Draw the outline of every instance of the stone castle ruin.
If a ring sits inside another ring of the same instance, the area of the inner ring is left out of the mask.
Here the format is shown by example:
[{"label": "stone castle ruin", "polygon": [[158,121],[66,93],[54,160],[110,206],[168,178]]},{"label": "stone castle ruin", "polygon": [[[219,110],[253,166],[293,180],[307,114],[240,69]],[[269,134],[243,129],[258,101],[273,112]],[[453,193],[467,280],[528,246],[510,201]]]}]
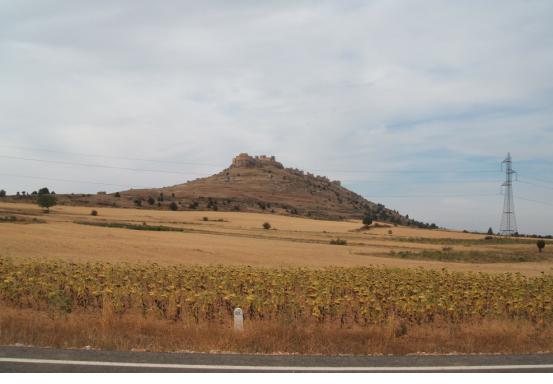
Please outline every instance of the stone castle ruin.
[{"label": "stone castle ruin", "polygon": [[284,168],[280,162],[276,161],[275,156],[268,156],[264,155],[258,156],[251,156],[246,153],[241,153],[233,159],[232,167],[239,168],[260,168],[266,166],[271,166],[276,167],[282,169]]}]

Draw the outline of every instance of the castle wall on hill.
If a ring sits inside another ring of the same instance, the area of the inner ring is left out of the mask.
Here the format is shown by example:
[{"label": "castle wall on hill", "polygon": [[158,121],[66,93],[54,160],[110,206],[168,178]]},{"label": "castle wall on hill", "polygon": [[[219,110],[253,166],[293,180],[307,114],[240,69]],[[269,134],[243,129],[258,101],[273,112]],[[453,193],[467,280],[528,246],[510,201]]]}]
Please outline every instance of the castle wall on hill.
[{"label": "castle wall on hill", "polygon": [[258,156],[251,156],[246,153],[241,153],[233,159],[232,166],[240,168],[251,168],[267,166],[272,166],[283,169],[283,165],[279,162],[277,162],[275,156],[268,156],[264,155]]}]

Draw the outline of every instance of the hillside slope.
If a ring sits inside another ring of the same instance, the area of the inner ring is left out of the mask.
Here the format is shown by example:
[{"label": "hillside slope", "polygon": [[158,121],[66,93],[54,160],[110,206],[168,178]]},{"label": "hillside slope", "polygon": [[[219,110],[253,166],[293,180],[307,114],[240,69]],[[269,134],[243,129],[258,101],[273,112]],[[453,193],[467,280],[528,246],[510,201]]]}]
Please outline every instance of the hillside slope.
[{"label": "hillside slope", "polygon": [[[234,158],[231,165],[217,174],[173,186],[149,189],[133,189],[112,194],[82,195],[84,194],[58,195],[59,204],[70,205],[132,207],[155,209],[231,211],[262,212],[335,220],[360,219],[369,213],[374,219],[400,224],[421,224],[379,204],[367,200],[361,196],[341,186],[340,181],[331,181],[327,177],[310,174],[294,168],[286,168],[273,157],[241,154]],[[24,196],[28,200],[34,197]]]},{"label": "hillside slope", "polygon": [[147,190],[133,190],[121,192],[121,198],[142,199],[142,204],[149,205],[147,201],[150,196],[162,205],[174,200],[180,209],[189,209],[256,212],[265,211],[317,218],[336,219],[358,219],[369,213],[379,219],[403,223],[407,220],[397,212],[387,209],[382,205],[368,201],[361,196],[341,186],[339,181],[332,181],[323,176],[318,176],[291,168],[286,168],[273,157],[261,156],[252,157],[246,154],[239,154],[229,167],[214,175],[185,183],[163,188]]}]

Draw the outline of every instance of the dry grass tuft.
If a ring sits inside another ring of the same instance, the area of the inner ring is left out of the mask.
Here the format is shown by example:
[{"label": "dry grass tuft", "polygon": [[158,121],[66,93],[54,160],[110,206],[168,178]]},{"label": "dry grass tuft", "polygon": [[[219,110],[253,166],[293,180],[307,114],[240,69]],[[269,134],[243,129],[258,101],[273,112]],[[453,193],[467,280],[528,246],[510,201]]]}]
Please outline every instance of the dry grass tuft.
[{"label": "dry grass tuft", "polygon": [[187,351],[211,352],[218,351],[248,353],[288,353],[333,355],[338,354],[393,354],[400,355],[414,353],[531,353],[553,350],[553,328],[533,324],[529,321],[497,320],[456,324],[439,323],[407,326],[392,320],[386,324],[367,327],[341,328],[333,325],[299,324],[288,324],[281,322],[246,322],[244,333],[235,333],[229,324],[194,325],[178,322],[148,318],[136,315],[118,316],[109,311],[96,315],[74,313],[69,315],[52,317],[43,312],[2,307],[0,313],[0,344],[6,345],[20,343],[31,345],[64,348],[82,348],[86,346],[110,350]]}]

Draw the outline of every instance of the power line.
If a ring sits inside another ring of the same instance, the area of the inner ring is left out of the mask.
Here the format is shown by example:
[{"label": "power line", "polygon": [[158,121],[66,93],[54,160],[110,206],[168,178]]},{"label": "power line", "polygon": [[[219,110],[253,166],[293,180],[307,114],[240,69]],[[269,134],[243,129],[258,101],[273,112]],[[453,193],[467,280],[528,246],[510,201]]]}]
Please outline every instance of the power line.
[{"label": "power line", "polygon": [[371,199],[376,198],[414,198],[421,197],[425,198],[442,197],[461,197],[494,196],[498,196],[498,194],[481,194],[475,193],[477,194],[429,194],[407,195],[371,195],[370,197]]},{"label": "power line", "polygon": [[149,169],[135,168],[112,166],[99,164],[79,163],[62,161],[28,158],[13,156],[0,155],[0,158],[3,158],[19,160],[36,162],[58,164],[65,165],[86,167],[93,168],[100,168],[113,169],[133,171],[139,172],[160,173],[168,174],[191,175],[189,174],[198,175],[205,175],[205,173],[189,172],[184,173],[182,172],[159,170]]},{"label": "power line", "polygon": [[553,206],[553,204],[552,203],[540,201],[526,198],[518,196],[517,195],[517,199],[518,199],[522,200],[536,203],[544,205]]},{"label": "power line", "polygon": [[531,177],[525,175],[523,178],[526,179],[534,180],[535,181],[546,184],[550,184],[553,185],[553,181],[546,180],[540,179],[535,178]]},{"label": "power line", "polygon": [[[190,176],[191,175],[202,176],[204,177],[209,175],[206,173],[192,172],[194,171],[186,172],[171,171],[156,169],[133,168],[99,164],[82,163],[54,160],[48,160],[4,155],[0,155],[0,158],[4,158],[18,160],[45,163],[84,167],[93,168],[98,168],[122,170],[137,172],[158,173]],[[373,180],[358,180],[352,182],[380,182]],[[473,182],[483,183],[487,180],[474,180]],[[446,182],[455,182],[455,180],[447,180]],[[434,171],[425,171],[431,174]],[[441,181],[432,181],[435,182],[443,182]],[[395,173],[395,170],[390,172]],[[397,173],[404,173],[399,171]],[[387,172],[386,170],[381,172]],[[424,170],[419,172],[425,172]]]},{"label": "power line", "polygon": [[[226,168],[228,165],[210,163],[174,161],[162,160],[157,160],[141,158],[107,155],[103,155],[53,150],[37,148],[24,147],[5,145],[0,145],[0,148],[6,148],[22,150],[62,154],[77,156],[113,159],[121,160],[138,161],[165,164],[192,165],[197,166],[206,166]],[[498,173],[498,170],[446,170],[442,171],[432,170],[369,170],[358,169],[358,170],[347,169],[311,169],[311,171],[316,172],[358,173],[377,174],[402,174],[406,173],[429,174],[441,174],[486,173]]]},{"label": "power line", "polygon": [[50,153],[63,154],[75,156],[79,156],[100,158],[104,158],[121,160],[138,161],[155,163],[166,164],[189,165],[206,166],[221,167],[225,166],[218,164],[213,164],[194,162],[186,162],[176,161],[162,160],[146,159],[142,158],[128,157],[108,155],[103,155],[84,153],[79,153],[73,152],[52,150],[35,148],[23,147],[4,145],[0,145],[0,148],[6,148],[22,150],[27,151],[33,151]]},{"label": "power line", "polygon": [[552,190],[553,190],[553,187],[545,186],[534,183],[523,181],[520,180],[517,182],[521,183],[535,186],[541,188]]},{"label": "power line", "polygon": [[0,175],[13,177],[20,178],[43,180],[52,181],[73,183],[90,184],[106,186],[112,186],[128,188],[134,188],[147,189],[152,187],[141,186],[107,183],[101,182],[87,181],[67,179],[52,178],[46,177],[37,176],[19,175],[3,173],[0,173]]}]

